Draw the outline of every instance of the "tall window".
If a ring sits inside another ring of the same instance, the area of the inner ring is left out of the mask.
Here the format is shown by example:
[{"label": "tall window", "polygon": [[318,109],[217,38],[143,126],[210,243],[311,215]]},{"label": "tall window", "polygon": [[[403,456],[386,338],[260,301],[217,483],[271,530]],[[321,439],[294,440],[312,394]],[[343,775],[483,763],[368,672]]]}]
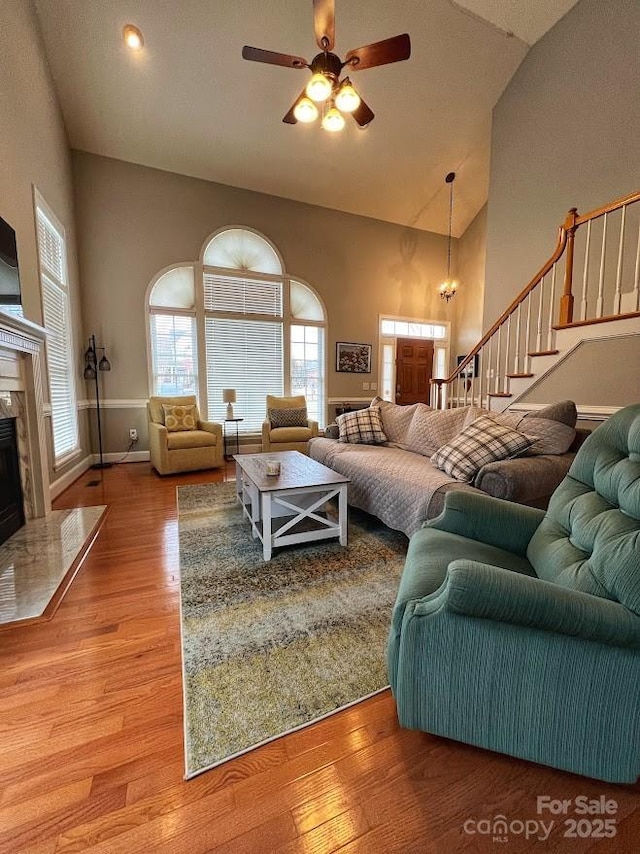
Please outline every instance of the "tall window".
[{"label": "tall window", "polygon": [[263,237],[247,229],[230,228],[217,233],[204,247],[202,264],[183,265],[164,272],[151,287],[148,302],[152,392],[158,394],[198,393],[201,411],[212,420],[224,420],[223,389],[232,388],[236,391],[236,412],[243,417],[239,431],[246,433],[258,433],[265,418],[265,394],[302,394],[306,395],[309,417],[324,423],[325,397],[325,314],[321,302],[309,286],[286,275],[276,249]]},{"label": "tall window", "polygon": [[36,193],[36,211],[37,239],[44,325],[47,329],[46,350],[50,395],[54,456],[54,465],[61,466],[79,450],[76,392],[74,380],[73,344],[70,305],[67,276],[67,259],[64,229],[40,196]]}]

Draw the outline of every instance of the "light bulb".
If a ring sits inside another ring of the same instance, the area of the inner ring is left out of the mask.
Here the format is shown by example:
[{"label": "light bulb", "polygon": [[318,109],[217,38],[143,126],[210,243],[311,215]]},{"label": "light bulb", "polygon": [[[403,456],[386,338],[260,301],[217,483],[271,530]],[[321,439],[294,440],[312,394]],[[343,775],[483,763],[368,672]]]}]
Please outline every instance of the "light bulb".
[{"label": "light bulb", "polygon": [[360,97],[350,82],[345,82],[341,87],[338,92],[335,99],[336,106],[343,112],[351,113],[357,109],[361,102],[361,98]]},{"label": "light bulb", "polygon": [[344,116],[333,106],[325,115],[322,121],[322,126],[325,130],[333,132],[339,131],[343,129],[345,124]]},{"label": "light bulb", "polygon": [[294,115],[297,120],[304,123],[314,122],[318,115],[318,110],[313,101],[306,97],[302,97],[294,107]]},{"label": "light bulb", "polygon": [[144,39],[140,30],[135,26],[131,24],[127,24],[123,29],[123,38],[126,45],[133,50],[140,50],[144,45]]},{"label": "light bulb", "polygon": [[314,73],[306,88],[306,93],[309,98],[316,102],[321,102],[326,100],[330,95],[332,91],[332,83],[323,73]]}]

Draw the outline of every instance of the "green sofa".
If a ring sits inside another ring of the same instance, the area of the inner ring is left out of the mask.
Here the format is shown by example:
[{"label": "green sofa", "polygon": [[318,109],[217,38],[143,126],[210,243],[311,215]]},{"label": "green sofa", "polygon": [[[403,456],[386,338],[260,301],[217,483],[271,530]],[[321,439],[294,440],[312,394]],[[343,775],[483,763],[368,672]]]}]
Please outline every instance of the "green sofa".
[{"label": "green sofa", "polygon": [[553,494],[547,512],[468,491],[447,493],[444,512],[412,536],[394,611],[388,649],[389,675],[401,725],[421,730],[606,781],[633,783],[640,773],[640,403],[619,411],[591,434],[577,454],[567,476]]}]

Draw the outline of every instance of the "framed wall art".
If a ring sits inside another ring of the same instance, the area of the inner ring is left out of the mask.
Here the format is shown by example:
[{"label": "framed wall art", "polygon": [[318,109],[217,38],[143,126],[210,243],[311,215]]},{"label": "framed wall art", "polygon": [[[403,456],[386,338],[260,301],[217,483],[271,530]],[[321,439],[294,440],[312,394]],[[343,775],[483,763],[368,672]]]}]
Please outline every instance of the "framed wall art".
[{"label": "framed wall art", "polygon": [[338,342],[336,345],[336,368],[337,372],[363,373],[371,373],[371,361],[372,345],[346,342]]}]

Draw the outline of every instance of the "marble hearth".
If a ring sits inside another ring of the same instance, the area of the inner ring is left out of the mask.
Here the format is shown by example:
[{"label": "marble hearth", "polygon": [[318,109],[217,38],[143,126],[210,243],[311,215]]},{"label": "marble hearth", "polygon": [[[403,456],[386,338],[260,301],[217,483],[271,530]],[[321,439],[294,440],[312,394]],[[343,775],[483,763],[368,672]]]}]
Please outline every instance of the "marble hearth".
[{"label": "marble hearth", "polygon": [[51,512],[47,450],[45,407],[43,385],[45,378],[44,346],[46,337],[45,329],[27,320],[0,311],[0,399],[4,412],[16,418],[18,437],[22,485],[25,498],[25,514],[28,519],[43,517]]}]

